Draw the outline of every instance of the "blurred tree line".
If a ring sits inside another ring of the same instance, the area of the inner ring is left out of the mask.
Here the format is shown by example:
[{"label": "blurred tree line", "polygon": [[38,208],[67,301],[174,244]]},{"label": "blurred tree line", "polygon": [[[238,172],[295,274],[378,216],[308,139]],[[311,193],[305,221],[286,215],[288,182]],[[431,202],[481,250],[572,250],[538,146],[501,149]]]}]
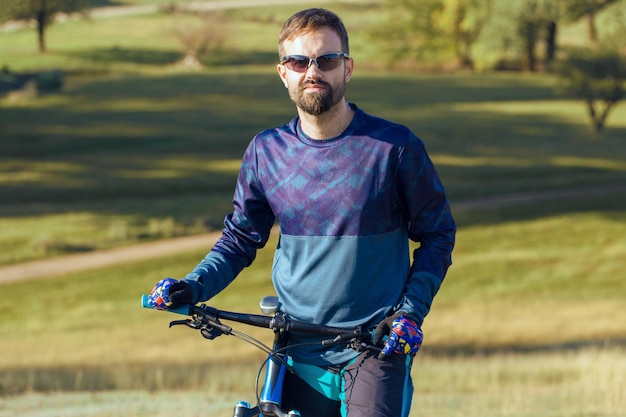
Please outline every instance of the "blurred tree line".
[{"label": "blurred tree line", "polygon": [[[601,132],[610,111],[625,95],[626,67],[626,0],[383,0],[388,18],[371,30],[372,41],[381,43],[390,63],[416,65],[426,68],[443,68],[481,71],[490,70],[554,71],[561,75],[560,91],[585,100],[594,131]],[[59,15],[85,12],[93,0],[0,0],[0,23],[9,20],[35,22],[39,52],[46,52],[45,31]],[[174,33],[184,50],[183,64],[200,67],[199,55],[219,47],[223,39],[218,39],[224,28],[215,29],[221,20],[200,16],[205,21],[197,26],[187,25]],[[559,35],[560,28],[582,23],[586,26],[586,43],[576,42]],[[174,0],[171,4],[172,10],[161,10],[174,14],[188,11]],[[601,14],[603,18],[600,32],[598,19]]]},{"label": "blurred tree line", "polygon": [[[481,70],[508,69],[535,71],[550,68],[562,47],[558,43],[558,28],[586,21],[587,46],[613,48],[617,51],[626,47],[626,0],[385,0],[388,19],[380,24],[371,32],[373,40],[383,42],[392,62],[410,61],[423,62],[428,65],[440,65]],[[611,21],[606,21],[602,39],[598,33],[598,14],[611,8]]]},{"label": "blurred tree line", "polygon": [[[603,128],[609,112],[625,96],[626,68],[626,0],[384,0],[388,18],[370,32],[373,41],[384,43],[389,63],[429,69],[442,69],[483,71],[490,70],[552,71],[559,75],[561,92],[584,100],[594,131],[599,133]],[[586,39],[582,41],[558,35],[561,28],[584,23]],[[598,30],[600,14],[602,31]]]}]

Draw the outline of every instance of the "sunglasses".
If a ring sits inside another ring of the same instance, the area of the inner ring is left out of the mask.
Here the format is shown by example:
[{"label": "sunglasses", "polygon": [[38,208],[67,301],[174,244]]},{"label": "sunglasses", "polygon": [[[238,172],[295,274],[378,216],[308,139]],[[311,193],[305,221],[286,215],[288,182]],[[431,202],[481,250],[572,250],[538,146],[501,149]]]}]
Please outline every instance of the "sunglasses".
[{"label": "sunglasses", "polygon": [[295,72],[306,72],[313,63],[322,71],[330,71],[339,67],[343,60],[349,58],[348,54],[341,52],[335,52],[331,53],[327,53],[313,58],[302,55],[288,55],[280,59],[280,63],[289,69]]}]

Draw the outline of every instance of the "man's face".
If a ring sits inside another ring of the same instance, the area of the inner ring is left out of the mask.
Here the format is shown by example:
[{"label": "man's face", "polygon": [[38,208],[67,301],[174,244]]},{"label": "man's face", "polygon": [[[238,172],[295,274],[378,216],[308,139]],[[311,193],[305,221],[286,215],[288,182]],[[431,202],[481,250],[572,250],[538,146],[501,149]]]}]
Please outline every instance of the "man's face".
[{"label": "man's face", "polygon": [[[343,101],[345,92],[345,85],[350,79],[352,73],[353,63],[352,59],[342,59],[342,63],[335,69],[324,71],[319,68],[313,63],[306,71],[300,72],[294,71],[281,64],[277,66],[278,72],[292,100],[300,110],[312,115],[319,115],[325,113],[335,105]],[[302,55],[312,58],[332,52],[342,52],[341,41],[338,35],[328,27],[316,31],[303,34],[290,41],[284,41],[283,46],[283,55]]]}]

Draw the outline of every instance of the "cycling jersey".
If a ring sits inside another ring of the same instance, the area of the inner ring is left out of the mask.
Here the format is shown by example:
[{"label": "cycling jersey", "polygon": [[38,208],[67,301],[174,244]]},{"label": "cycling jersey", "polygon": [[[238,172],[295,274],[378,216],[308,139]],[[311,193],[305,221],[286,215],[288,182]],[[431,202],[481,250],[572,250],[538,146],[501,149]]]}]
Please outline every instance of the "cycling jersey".
[{"label": "cycling jersey", "polygon": [[[312,140],[301,129],[298,116],[284,126],[260,132],[250,143],[243,158],[234,196],[234,211],[226,217],[222,236],[205,258],[185,279],[192,287],[198,301],[205,301],[224,289],[256,257],[256,251],[265,245],[275,221],[280,225],[280,236],[273,261],[272,278],[283,312],[297,319],[325,325],[350,328],[357,326],[372,327],[393,311],[404,311],[420,325],[427,314],[449,266],[454,243],[455,227],[443,186],[421,140],[406,127],[367,114],[351,103],[355,115],[343,134],[328,140]],[[296,361],[318,365],[346,363],[357,354],[354,350],[307,345],[292,349],[289,353]],[[301,334],[291,334],[290,343],[311,342],[320,338]],[[409,240],[420,243],[411,257]]]}]

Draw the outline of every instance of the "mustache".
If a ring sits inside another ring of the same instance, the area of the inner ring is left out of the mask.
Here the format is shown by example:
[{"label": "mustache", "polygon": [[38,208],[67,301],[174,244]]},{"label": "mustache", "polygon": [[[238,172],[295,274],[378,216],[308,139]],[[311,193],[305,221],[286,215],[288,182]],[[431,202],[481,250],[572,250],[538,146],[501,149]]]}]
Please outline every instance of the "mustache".
[{"label": "mustache", "polygon": [[307,81],[306,81],[302,84],[301,89],[302,90],[308,86],[313,85],[319,85],[323,86],[327,88],[330,88],[331,86],[330,84],[324,81],[320,80],[309,80]]}]

